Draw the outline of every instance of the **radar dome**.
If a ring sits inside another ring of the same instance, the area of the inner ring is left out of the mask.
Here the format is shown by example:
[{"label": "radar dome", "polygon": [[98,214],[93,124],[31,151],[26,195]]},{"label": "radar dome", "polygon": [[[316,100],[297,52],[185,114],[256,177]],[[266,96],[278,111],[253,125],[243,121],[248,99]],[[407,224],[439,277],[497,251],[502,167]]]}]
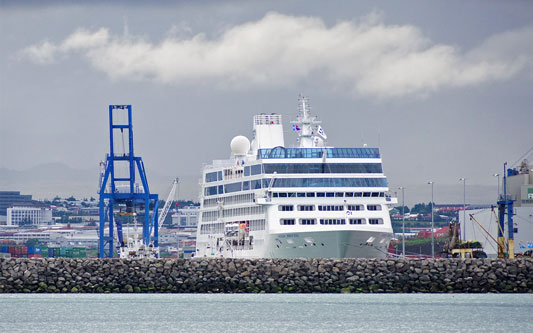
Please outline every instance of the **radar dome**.
[{"label": "radar dome", "polygon": [[250,148],[250,141],[244,136],[238,135],[240,136],[237,136],[232,139],[230,144],[232,153],[237,156],[240,155],[246,155]]}]

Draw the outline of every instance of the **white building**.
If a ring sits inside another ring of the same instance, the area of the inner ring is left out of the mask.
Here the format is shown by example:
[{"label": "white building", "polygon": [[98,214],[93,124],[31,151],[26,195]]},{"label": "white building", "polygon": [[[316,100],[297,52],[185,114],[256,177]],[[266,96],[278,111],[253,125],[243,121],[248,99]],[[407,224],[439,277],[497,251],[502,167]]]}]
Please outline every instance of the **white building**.
[{"label": "white building", "polygon": [[33,225],[48,224],[52,224],[52,210],[49,208],[38,207],[24,206],[15,206],[13,207],[7,208],[7,225],[10,226]]},{"label": "white building", "polygon": [[172,215],[172,224],[181,227],[196,227],[198,223],[198,217],[200,206],[184,206],[186,207],[179,208],[177,212]]}]

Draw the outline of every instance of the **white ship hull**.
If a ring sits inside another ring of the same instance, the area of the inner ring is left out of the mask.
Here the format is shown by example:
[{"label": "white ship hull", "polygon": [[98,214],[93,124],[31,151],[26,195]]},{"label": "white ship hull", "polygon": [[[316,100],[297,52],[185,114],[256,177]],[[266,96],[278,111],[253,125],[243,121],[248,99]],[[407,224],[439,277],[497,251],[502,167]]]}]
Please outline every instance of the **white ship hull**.
[{"label": "white ship hull", "polygon": [[306,232],[279,234],[267,234],[263,244],[250,247],[223,247],[216,248],[215,244],[209,246],[209,242],[202,244],[198,244],[198,256],[205,257],[248,258],[382,258],[386,257],[388,247],[392,234],[388,232],[356,231],[349,230],[329,231]]}]

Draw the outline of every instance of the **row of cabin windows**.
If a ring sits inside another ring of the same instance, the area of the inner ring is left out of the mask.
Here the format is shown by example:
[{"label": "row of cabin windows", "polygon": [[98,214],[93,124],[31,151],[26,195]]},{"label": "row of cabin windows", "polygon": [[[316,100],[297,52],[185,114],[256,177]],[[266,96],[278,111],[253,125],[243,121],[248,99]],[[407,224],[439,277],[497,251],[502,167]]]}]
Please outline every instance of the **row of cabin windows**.
[{"label": "row of cabin windows", "polygon": [[318,205],[318,210],[321,211],[342,211],[344,210],[344,206],[342,205]]},{"label": "row of cabin windows", "polygon": [[204,199],[203,204],[203,208],[218,206],[219,202],[225,205],[238,204],[252,202],[254,202],[256,196],[252,193],[246,193],[248,194],[243,194],[228,196],[220,198]]},{"label": "row of cabin windows", "polygon": [[344,197],[348,198],[357,197],[385,197],[385,192],[273,192],[272,196],[277,198],[277,197],[281,198],[290,197],[325,197],[329,198],[336,197],[334,198]]},{"label": "row of cabin windows", "polygon": [[214,221],[222,217],[229,217],[251,215],[264,214],[264,206],[260,206],[254,205],[254,206],[231,208],[220,210],[213,210],[205,211],[201,213],[202,221],[205,222]]},{"label": "row of cabin windows", "polygon": [[265,159],[297,158],[322,158],[326,151],[326,158],[380,158],[379,148],[326,148],[328,149],[320,148],[296,148],[274,147],[276,148],[260,149],[258,151],[258,158]]},{"label": "row of cabin windows", "polygon": [[[319,222],[322,225],[346,225],[346,219],[330,218],[332,219],[320,219]],[[363,218],[356,219],[348,219],[348,223],[351,225],[360,225],[367,224],[367,219]],[[310,218],[303,218],[299,220],[299,225],[316,225],[316,219]],[[368,219],[368,224],[375,225],[384,224],[383,219],[379,218],[372,218]],[[296,219],[280,219],[280,225],[296,225]]]},{"label": "row of cabin windows", "polygon": [[[236,192],[241,191],[253,190],[272,187],[276,188],[297,187],[301,188],[322,187],[388,187],[386,178],[381,177],[379,178],[277,178],[272,181],[272,185],[270,187],[271,179],[262,179],[205,187],[204,194],[206,196]],[[312,192],[304,195],[306,197],[385,197],[384,192],[316,192]],[[283,197],[281,192],[279,197]]]},{"label": "row of cabin windows", "polygon": [[[343,211],[345,210],[343,205],[318,205],[318,211]],[[313,205],[297,205],[298,211],[315,211],[315,206]],[[347,205],[346,208],[349,211],[364,211],[364,205]],[[293,211],[295,206],[291,205],[279,205],[278,208],[279,211]],[[367,205],[367,211],[381,211],[382,209],[381,205]]]},{"label": "row of cabin windows", "polygon": [[277,173],[280,174],[332,174],[347,173],[351,174],[358,173],[381,173],[383,172],[381,163],[269,163],[264,165],[258,164],[244,167],[244,169],[225,169],[224,172],[220,171],[205,173],[205,183],[219,181],[246,176],[251,176],[264,173],[269,174]]},{"label": "row of cabin windows", "polygon": [[[296,183],[286,183],[288,179],[276,179],[273,183],[273,187],[357,187],[387,187],[386,178],[370,178],[362,180],[366,184],[351,184],[352,180],[357,183],[360,179],[355,178],[350,180],[350,184],[343,184],[342,181],[345,178],[339,178],[339,184],[331,184],[328,180],[337,181],[334,179],[318,179],[318,183],[310,184],[301,183],[302,179],[293,179]],[[255,190],[263,188],[269,188],[270,183],[269,179],[259,179],[248,181],[205,187],[204,192],[205,196],[219,195],[224,194],[242,191]],[[385,197],[385,192],[274,192],[272,197],[307,197],[340,198],[344,197],[348,198],[359,197],[368,198]],[[321,184],[320,180],[324,181]]]},{"label": "row of cabin windows", "polygon": [[[226,224],[222,222],[215,223],[211,223],[203,224],[200,226],[200,235],[211,234],[220,234],[224,233],[224,227]],[[266,223],[265,219],[259,219],[255,220],[245,221],[249,223],[249,231],[260,231],[266,229]]]}]

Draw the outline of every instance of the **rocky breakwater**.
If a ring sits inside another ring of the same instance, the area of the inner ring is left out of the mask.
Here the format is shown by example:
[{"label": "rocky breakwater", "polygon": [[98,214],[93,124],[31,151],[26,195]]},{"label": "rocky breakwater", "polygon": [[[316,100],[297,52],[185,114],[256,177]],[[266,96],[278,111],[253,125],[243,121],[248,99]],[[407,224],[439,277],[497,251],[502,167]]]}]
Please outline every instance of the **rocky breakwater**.
[{"label": "rocky breakwater", "polygon": [[0,259],[0,293],[41,292],[76,292],[91,293],[114,292],[120,293],[137,292],[205,293],[278,292],[304,293],[315,292],[339,293],[376,292],[392,293],[431,292],[481,293],[486,292],[523,293],[533,293],[533,259],[504,260],[500,259],[438,259],[434,260],[370,259],[209,259],[202,258],[192,259],[132,260],[107,259]]}]

